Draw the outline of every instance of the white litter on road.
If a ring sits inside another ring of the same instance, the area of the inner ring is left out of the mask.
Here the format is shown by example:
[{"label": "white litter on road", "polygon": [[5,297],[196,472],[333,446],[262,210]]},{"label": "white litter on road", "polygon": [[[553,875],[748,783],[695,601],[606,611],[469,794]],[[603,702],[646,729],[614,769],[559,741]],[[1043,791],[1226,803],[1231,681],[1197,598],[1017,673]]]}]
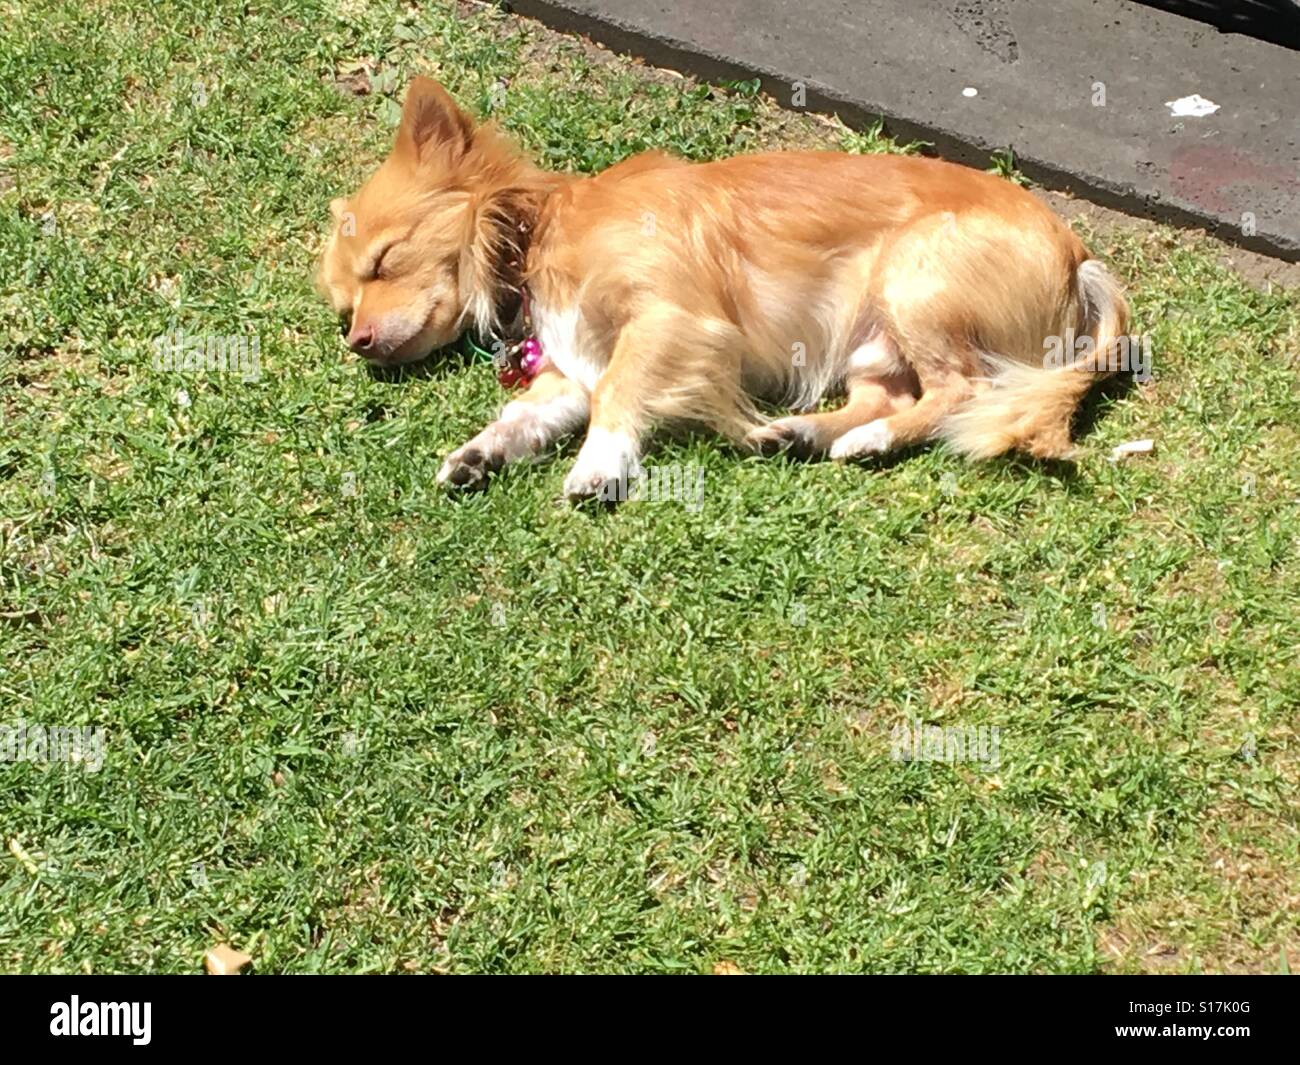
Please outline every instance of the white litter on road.
[{"label": "white litter on road", "polygon": [[962,95],[967,98],[978,96],[978,90],[973,87],[967,87],[962,90]]},{"label": "white litter on road", "polygon": [[1167,101],[1165,105],[1170,108],[1173,116],[1178,117],[1202,117],[1213,113],[1220,109],[1219,105],[1195,93],[1172,101]]}]

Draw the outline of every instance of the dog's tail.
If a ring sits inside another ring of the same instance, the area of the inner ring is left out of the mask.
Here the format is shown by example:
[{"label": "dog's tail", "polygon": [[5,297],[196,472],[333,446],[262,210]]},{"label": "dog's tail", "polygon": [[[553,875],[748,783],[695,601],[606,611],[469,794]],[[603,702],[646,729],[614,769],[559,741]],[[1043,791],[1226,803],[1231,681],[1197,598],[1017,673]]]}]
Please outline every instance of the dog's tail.
[{"label": "dog's tail", "polygon": [[1102,374],[1118,368],[1117,350],[1128,329],[1129,309],[1120,287],[1100,261],[1091,259],[1081,262],[1076,271],[1076,296],[1069,306],[1085,327],[1079,335],[1092,337],[1093,356],[1078,360],[1070,351],[1053,367],[1046,358],[1040,366],[994,356],[986,357],[991,370],[987,388],[946,418],[939,433],[953,449],[973,459],[989,458],[1015,449],[1039,458],[1063,458],[1074,454],[1069,431],[1071,417],[1080,400]]}]

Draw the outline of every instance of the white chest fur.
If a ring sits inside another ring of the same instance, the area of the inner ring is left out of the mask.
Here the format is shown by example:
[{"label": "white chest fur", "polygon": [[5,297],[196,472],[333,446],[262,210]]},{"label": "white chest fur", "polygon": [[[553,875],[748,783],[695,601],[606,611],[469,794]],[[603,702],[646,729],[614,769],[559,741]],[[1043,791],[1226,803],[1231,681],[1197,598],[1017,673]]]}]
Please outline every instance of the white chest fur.
[{"label": "white chest fur", "polygon": [[589,342],[584,345],[577,308],[551,309],[535,301],[532,309],[535,329],[546,359],[568,378],[580,384],[589,391],[593,390],[608,361],[608,353],[593,351]]}]

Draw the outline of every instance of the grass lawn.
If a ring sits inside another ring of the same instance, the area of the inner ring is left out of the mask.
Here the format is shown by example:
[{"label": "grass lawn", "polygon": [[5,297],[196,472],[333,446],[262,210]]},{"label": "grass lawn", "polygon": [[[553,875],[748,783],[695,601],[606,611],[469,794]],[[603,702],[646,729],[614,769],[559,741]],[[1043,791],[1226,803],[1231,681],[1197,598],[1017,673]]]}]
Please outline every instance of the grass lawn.
[{"label": "grass lawn", "polygon": [[[1095,397],[1074,468],[1004,461],[969,466],[936,447],[875,468],[751,459],[705,437],[664,438],[648,461],[704,468],[703,506],[634,502],[612,512],[556,505],[568,459],[509,470],[484,493],[456,501],[432,482],[439,462],[503,402],[492,368],[457,352],[405,373],[371,374],[345,351],[311,280],[333,196],[350,191],[385,151],[406,77],[427,71],[557,169],[595,170],[652,145],[700,159],[784,144],[901,151],[881,137],[779,109],[746,86],[710,87],[614,58],[483,5],[436,3],[0,1],[0,725],[103,726],[108,746],[99,772],[64,762],[0,761],[0,971],[191,971],[218,941],[246,950],[260,972],[689,971],[1259,971],[1294,968],[1300,943],[1295,787],[1300,686],[1300,290],[1254,287],[1222,264],[1221,244],[1158,226],[1079,227],[1130,288],[1136,330],[1152,337],[1154,379]],[[261,376],[156,370],[151,342],[172,329],[258,338]],[[893,759],[890,730],[903,723],[998,728],[997,762]],[[1113,445],[1154,437],[1155,455],[1111,463]]]}]

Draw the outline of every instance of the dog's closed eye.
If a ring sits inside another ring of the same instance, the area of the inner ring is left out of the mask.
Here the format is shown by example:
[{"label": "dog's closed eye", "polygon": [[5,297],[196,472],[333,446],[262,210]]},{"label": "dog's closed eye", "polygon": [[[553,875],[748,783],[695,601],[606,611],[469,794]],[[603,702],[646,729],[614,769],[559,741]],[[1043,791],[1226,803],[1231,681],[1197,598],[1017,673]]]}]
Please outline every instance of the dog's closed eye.
[{"label": "dog's closed eye", "polygon": [[384,262],[389,253],[395,246],[396,241],[381,248],[372,261],[363,278],[364,281],[379,280],[384,280],[386,276],[384,272]]}]

